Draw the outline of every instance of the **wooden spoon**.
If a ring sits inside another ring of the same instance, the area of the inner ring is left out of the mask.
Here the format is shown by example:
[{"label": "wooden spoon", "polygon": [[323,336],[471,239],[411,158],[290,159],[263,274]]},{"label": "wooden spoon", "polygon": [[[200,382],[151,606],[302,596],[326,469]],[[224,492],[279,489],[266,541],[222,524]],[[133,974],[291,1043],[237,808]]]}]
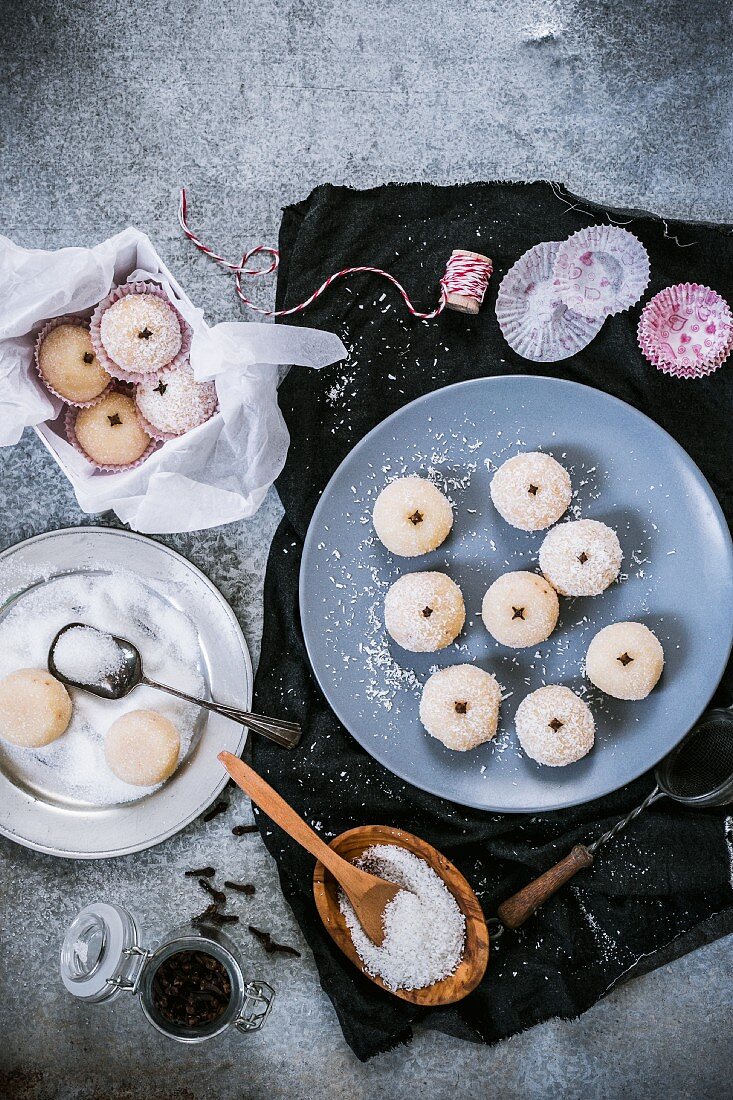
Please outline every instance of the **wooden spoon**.
[{"label": "wooden spoon", "polygon": [[384,939],[383,911],[400,890],[398,886],[358,868],[343,858],[323,841],[273,788],[243,761],[229,752],[224,751],[218,754],[218,758],[238,786],[277,824],[290,836],[325,865],[346,894],[364,931],[377,946],[381,946]]}]

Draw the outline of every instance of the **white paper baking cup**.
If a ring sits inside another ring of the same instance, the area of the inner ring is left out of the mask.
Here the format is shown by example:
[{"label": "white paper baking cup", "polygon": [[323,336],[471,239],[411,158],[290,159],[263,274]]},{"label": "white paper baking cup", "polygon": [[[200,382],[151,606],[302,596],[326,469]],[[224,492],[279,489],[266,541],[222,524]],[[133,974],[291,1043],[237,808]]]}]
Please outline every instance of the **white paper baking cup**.
[{"label": "white paper baking cup", "polygon": [[602,327],[604,318],[590,319],[571,310],[559,296],[553,273],[560,242],[543,242],[526,251],[506,274],[499,287],[496,305],[496,316],[503,335],[509,345],[522,357],[535,362],[553,362],[565,359],[575,354],[590,343]]},{"label": "white paper baking cup", "polygon": [[560,298],[574,311],[590,318],[605,318],[628,309],[640,300],[649,282],[650,267],[648,254],[642,243],[631,233],[617,226],[595,225],[578,230],[559,246],[554,271]]}]

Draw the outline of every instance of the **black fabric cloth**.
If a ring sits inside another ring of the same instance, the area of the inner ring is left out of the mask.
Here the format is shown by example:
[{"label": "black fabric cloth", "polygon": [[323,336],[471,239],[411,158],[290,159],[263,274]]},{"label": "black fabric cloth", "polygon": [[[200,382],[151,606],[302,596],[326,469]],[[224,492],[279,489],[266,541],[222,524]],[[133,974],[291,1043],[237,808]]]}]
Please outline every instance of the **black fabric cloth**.
[{"label": "black fabric cloth", "polygon": [[[259,738],[253,745],[254,766],[328,839],[360,823],[391,824],[422,835],[454,861],[476,890],[488,916],[500,902],[583,840],[591,840],[642,799],[654,784],[651,774],[597,801],[564,811],[535,815],[502,815],[471,810],[431,796],[392,776],[357,744],[335,718],[311,673],[298,620],[298,572],[303,541],[316,501],[336,467],[362,436],[391,412],[424,393],[467,378],[512,373],[553,375],[598,387],[643,410],[675,437],[701,467],[731,520],[733,512],[731,434],[733,375],[730,364],[704,381],[688,382],[666,378],[643,360],[635,336],[641,305],[609,320],[589,347],[565,362],[542,366],[519,358],[503,341],[493,309],[501,276],[526,249],[543,240],[562,240],[581,226],[610,220],[628,226],[650,251],[652,276],[645,299],[666,285],[689,280],[709,285],[733,302],[733,240],[730,227],[664,222],[648,214],[607,210],[571,195],[557,184],[478,183],[464,186],[396,185],[360,192],[325,185],[283,213],[278,308],[301,302],[330,273],[344,266],[372,263],[396,274],[422,309],[435,304],[439,280],[452,247],[465,247],[491,255],[495,268],[483,308],[475,319],[446,311],[436,322],[413,320],[388,284],[364,275],[337,284],[310,309],[286,321],[338,331],[350,351],[349,361],[318,372],[294,368],[280,389],[280,401],[293,441],[278,488],[286,513],[272,545],[266,578],[263,649],[255,686],[255,710],[300,719],[306,731],[300,748],[288,753]],[[458,1005],[426,1011],[386,995],[358,973],[332,943],[316,914],[312,893],[313,860],[259,814],[264,839],[279,865],[282,888],[314,953],[323,987],[332,1000],[348,1043],[362,1060],[409,1038],[417,1021],[463,1038],[492,1043],[553,1016],[572,1017],[587,1009],[615,984],[733,930],[731,855],[724,811],[692,812],[662,800],[599,855],[593,868],[576,878],[518,932],[507,932],[492,951],[487,974],[478,989]],[[715,700],[731,703],[730,667]]]}]

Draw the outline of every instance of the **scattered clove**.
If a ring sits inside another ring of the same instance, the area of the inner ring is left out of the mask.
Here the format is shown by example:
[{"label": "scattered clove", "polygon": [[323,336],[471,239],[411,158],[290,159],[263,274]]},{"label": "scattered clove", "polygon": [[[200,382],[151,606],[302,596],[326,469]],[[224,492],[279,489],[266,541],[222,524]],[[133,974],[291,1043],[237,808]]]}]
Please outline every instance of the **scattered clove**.
[{"label": "scattered clove", "polygon": [[188,870],[184,872],[185,877],[198,877],[210,878],[215,876],[216,870],[214,867],[208,866],[200,868]]},{"label": "scattered clove", "polygon": [[277,953],[281,953],[300,958],[301,954],[298,950],[290,946],[278,943],[273,940],[269,932],[257,928],[249,924],[249,930],[260,942],[268,954]]},{"label": "scattered clove", "polygon": [[226,893],[215,888],[204,878],[199,878],[198,881],[199,886],[212,898],[215,904],[220,905],[226,904]]},{"label": "scattered clove", "polygon": [[207,907],[203,912],[191,918],[191,924],[195,927],[202,927],[208,924],[221,925],[231,923],[238,923],[239,917],[234,914],[221,913],[219,904],[214,902]]},{"label": "scattered clove", "polygon": [[225,889],[229,889],[252,897],[256,892],[255,886],[253,884],[245,883],[237,883],[227,879],[224,883]]},{"label": "scattered clove", "polygon": [[257,824],[241,824],[232,828],[232,835],[239,836],[259,832]]},{"label": "scattered clove", "polygon": [[223,813],[228,809],[229,803],[224,801],[218,801],[205,815],[204,813],[202,821],[208,822],[217,816]]}]

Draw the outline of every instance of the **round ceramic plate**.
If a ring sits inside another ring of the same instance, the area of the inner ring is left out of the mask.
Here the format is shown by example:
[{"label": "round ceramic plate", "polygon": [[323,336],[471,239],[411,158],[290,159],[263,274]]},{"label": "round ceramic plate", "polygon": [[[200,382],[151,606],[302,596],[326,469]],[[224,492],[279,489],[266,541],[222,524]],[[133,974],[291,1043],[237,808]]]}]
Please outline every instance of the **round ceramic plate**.
[{"label": "round ceramic plate", "polygon": [[[426,395],[390,416],[357,445],[332,477],[314,513],[304,547],[300,579],[301,616],[307,650],[321,688],[342,723],[368,752],[395,774],[422,789],[464,805],[495,811],[534,812],[579,804],[617,788],[642,774],[673,748],[705,708],[724,670],[733,638],[733,549],[725,520],[708,483],[683,449],[653,421],[624,403],[597,390],[552,378],[507,376],[464,382]],[[485,589],[503,572],[535,569],[543,532],[523,533],[504,522],[491,504],[489,487],[493,471],[505,459],[525,450],[544,450],[558,459],[571,473],[575,497],[567,518],[596,518],[616,528],[624,554],[621,580],[599,597],[561,600],[561,621],[548,642],[526,650],[508,650],[488,636],[479,614]],[[433,669],[470,661],[495,674],[505,691],[496,740],[466,753],[452,752],[425,732],[417,716],[421,688]],[[445,570],[463,590],[467,612],[465,629],[453,645],[435,654],[413,654],[401,649],[384,633],[382,608],[386,589],[399,575],[418,570]],[[593,709],[597,728],[596,746],[587,757],[567,767],[545,768],[523,755],[515,738],[514,717],[518,704],[530,690],[560,682],[583,694]],[[430,477],[449,494],[455,506],[453,531],[441,548],[419,559],[396,558],[375,537],[370,516],[377,494],[392,478],[411,474]],[[616,701],[592,688],[583,674],[585,652],[596,631],[618,620],[640,620],[654,630],[665,648],[666,665],[660,684],[645,701]]]},{"label": "round ceramic plate", "polygon": [[[171,779],[154,792],[130,802],[99,806],[71,796],[65,797],[29,778],[22,766],[0,749],[0,832],[16,842],[50,854],[82,859],[103,858],[139,851],[169,838],[202,813],[229,781],[216,756],[223,748],[239,755],[246,741],[245,728],[221,716],[202,712],[191,749]],[[0,556],[2,575],[19,578],[0,607],[0,619],[13,607],[21,606],[24,593],[66,575],[110,572],[116,566],[135,573],[195,624],[199,650],[198,664],[209,697],[245,709],[251,704],[252,668],[247,645],[232,610],[214,585],[185,558],[163,545],[137,534],[113,529],[81,527],[40,535],[6,549]]]}]

